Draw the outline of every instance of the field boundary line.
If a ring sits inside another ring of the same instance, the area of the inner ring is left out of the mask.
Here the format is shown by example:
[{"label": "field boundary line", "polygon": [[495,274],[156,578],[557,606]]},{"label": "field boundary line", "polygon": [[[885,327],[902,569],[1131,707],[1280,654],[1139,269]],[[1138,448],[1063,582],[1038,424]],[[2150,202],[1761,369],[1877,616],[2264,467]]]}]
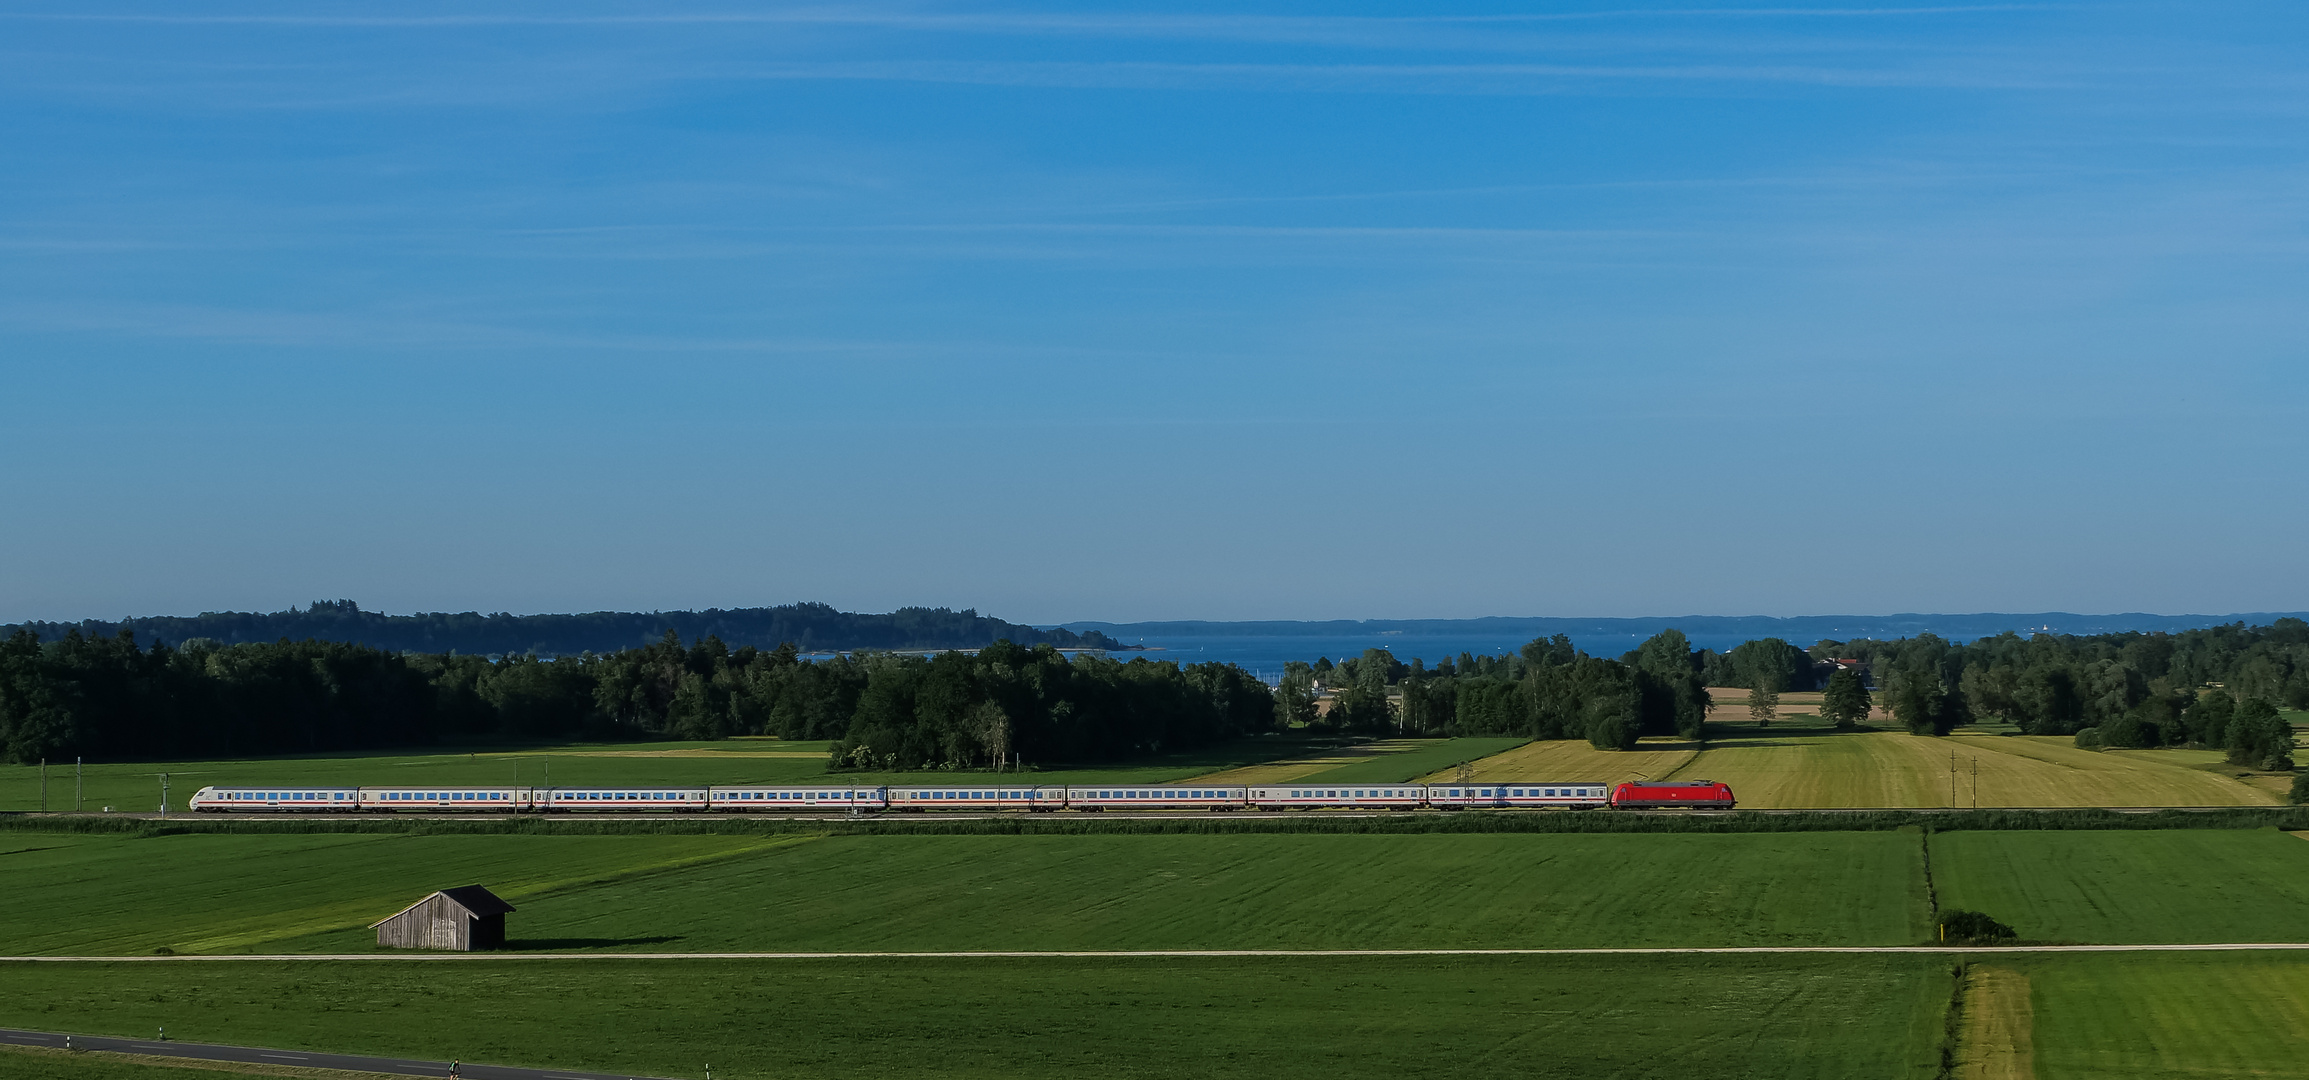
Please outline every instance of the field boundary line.
[{"label": "field boundary line", "polygon": [[1313,958],[1352,957],[1662,955],[1897,954],[1979,955],[2016,954],[2272,951],[2309,951],[2309,942],[2270,942],[2266,943],[2193,943],[2030,945],[1778,946],[1535,948],[1111,950],[1018,950],[614,953],[425,953],[0,956],[0,963],[358,962],[472,962],[489,961],[934,959]]}]

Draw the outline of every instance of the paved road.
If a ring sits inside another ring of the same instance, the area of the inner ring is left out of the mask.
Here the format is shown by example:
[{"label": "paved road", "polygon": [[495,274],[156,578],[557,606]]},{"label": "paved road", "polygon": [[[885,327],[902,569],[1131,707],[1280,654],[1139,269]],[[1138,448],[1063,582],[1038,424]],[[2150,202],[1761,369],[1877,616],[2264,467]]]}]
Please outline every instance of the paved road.
[{"label": "paved road", "polygon": [[[132,1039],[74,1034],[69,1036],[73,1049],[107,1051],[218,1061],[295,1066],[425,1077],[446,1077],[449,1062],[290,1051],[264,1048]],[[622,1073],[613,1074],[464,1063],[459,1073],[469,1080],[663,1080]],[[68,1035],[0,1028],[0,1044],[64,1048]]]},{"label": "paved road", "polygon": [[1303,949],[1154,950],[1010,951],[695,952],[675,953],[612,952],[572,953],[411,952],[407,953],[199,955],[43,956],[0,957],[0,963],[334,962],[341,961],[438,962],[630,960],[825,960],[1022,958],[1306,958],[1339,957],[1820,954],[2097,953],[2283,951],[2309,951],[2309,942],[2267,943],[2101,944],[1973,946],[1941,945],[1558,948]]}]

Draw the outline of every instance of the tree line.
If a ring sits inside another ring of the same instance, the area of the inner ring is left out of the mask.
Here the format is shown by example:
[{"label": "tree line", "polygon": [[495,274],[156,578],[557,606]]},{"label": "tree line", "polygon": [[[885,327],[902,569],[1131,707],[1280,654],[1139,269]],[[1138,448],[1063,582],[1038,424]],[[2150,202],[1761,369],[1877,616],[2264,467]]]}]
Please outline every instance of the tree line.
[{"label": "tree line", "polygon": [[789,641],[803,651],[868,649],[915,650],[980,648],[1002,639],[1029,646],[1121,650],[1130,648],[1098,631],[1045,630],[981,615],[974,610],[910,607],[883,614],[844,612],[818,602],[769,607],[645,613],[621,612],[527,615],[436,612],[394,616],[363,610],[353,600],[334,600],[274,613],[224,612],[70,623],[30,622],[0,626],[0,637],[24,629],[50,641],[74,630],[87,637],[113,637],[126,629],[146,641],[178,645],[197,640],[239,644],[311,639],[368,645],[391,652],[570,655],[612,652],[649,645],[669,631],[694,642],[711,637],[731,645],[770,648]]},{"label": "tree line", "polygon": [[[1276,692],[1278,718],[1285,724],[1326,727],[1352,733],[1424,736],[1503,735],[1542,739],[1583,738],[1598,748],[1629,749],[1645,734],[1702,735],[1708,710],[1703,657],[1679,630],[1661,632],[1618,661],[1588,656],[1562,634],[1536,640],[1509,656],[1460,655],[1429,668],[1419,657],[1406,666],[1382,648],[1334,664],[1325,657],[1312,664],[1289,663]],[[1330,709],[1318,712],[1317,698],[1322,689],[1333,690]]]},{"label": "tree line", "polygon": [[[2260,628],[2236,624],[2171,633],[2123,633],[2083,636],[2002,634],[1959,645],[1929,634],[1895,640],[1822,641],[1805,650],[1777,638],[1754,639],[1726,652],[1692,648],[1682,632],[1665,631],[1615,660],[1588,656],[1562,635],[1535,640],[1512,656],[1458,655],[1430,667],[1417,657],[1406,665],[1384,649],[1367,650],[1361,657],[1289,665],[1276,693],[1279,722],[1368,734],[1485,735],[1587,739],[1598,748],[1627,748],[1642,734],[1703,736],[1710,705],[1705,686],[1748,688],[1754,716],[1765,717],[1779,692],[1822,690],[1821,717],[1839,728],[1857,727],[1879,707],[1910,732],[1935,736],[1982,719],[2010,723],[2026,734],[2075,736],[2084,747],[2188,746],[2223,749],[2235,763],[2290,769],[2293,736],[2279,708],[2309,708],[2309,623],[2287,616]],[[1319,690],[1332,694],[1330,708],[1318,711]]]},{"label": "tree line", "polygon": [[1958,645],[1929,634],[1896,641],[1821,641],[1812,654],[1860,659],[1871,668],[1887,707],[1912,730],[1942,732],[1958,724],[1986,718],[2015,725],[2026,734],[2075,736],[2081,746],[2125,748],[2184,746],[2224,749],[2233,763],[2291,768],[2292,732],[2279,710],[2309,708],[2309,622],[2288,616],[2261,627],[2232,624],[2168,634],[2125,633],[2087,636],[2002,634]]},{"label": "tree line", "polygon": [[732,648],[712,637],[686,645],[672,632],[647,647],[558,659],[388,652],[365,645],[311,640],[242,644],[140,645],[131,631],[98,638],[71,632],[49,642],[23,629],[0,641],[0,756],[17,763],[72,757],[160,759],[381,749],[480,739],[710,739],[749,734],[832,741],[835,767],[909,769],[1113,760],[1189,749],[1271,728],[1274,702],[1265,684],[1233,665],[1065,656],[1049,645],[997,644],[974,653],[852,653],[813,663],[794,646]]},{"label": "tree line", "polygon": [[402,652],[337,641],[141,643],[130,629],[99,637],[70,629],[50,641],[25,628],[0,641],[0,757],[19,762],[79,755],[119,760],[378,749],[487,738],[704,739],[751,734],[831,741],[837,768],[913,769],[1110,760],[1184,750],[1279,727],[1418,736],[1488,735],[1587,740],[1598,748],[1629,749],[1644,735],[1706,736],[1710,686],[1746,687],[1759,717],[1779,692],[1824,688],[1821,716],[1843,728],[1858,725],[1879,705],[1911,733],[1935,735],[1984,718],[2095,747],[2197,746],[2224,749],[2235,762],[2289,769],[2293,734],[2278,707],[2309,707],[2309,623],[2287,617],[2265,627],[2233,625],[2169,634],[1996,636],[1958,645],[1928,634],[1896,640],[1821,641],[1807,651],[1768,637],[1716,654],[1669,629],[1615,660],[1587,655],[1562,634],[1534,640],[1512,655],[1401,661],[1381,648],[1337,662],[1291,663],[1274,689],[1234,666],[1062,654],[1049,644],[998,643],[975,653],[846,653],[812,662],[793,644],[731,647],[713,635],[687,642],[671,631],[645,647],[561,657]]}]

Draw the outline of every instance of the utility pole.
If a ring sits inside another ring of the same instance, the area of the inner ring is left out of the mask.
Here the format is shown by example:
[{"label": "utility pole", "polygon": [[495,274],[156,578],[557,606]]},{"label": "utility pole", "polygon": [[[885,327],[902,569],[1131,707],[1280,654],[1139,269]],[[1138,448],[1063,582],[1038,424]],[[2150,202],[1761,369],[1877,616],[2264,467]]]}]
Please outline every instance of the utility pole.
[{"label": "utility pole", "polygon": [[83,797],[84,779],[84,758],[76,757],[75,813],[80,811]]},{"label": "utility pole", "polygon": [[1952,747],[1951,753],[1950,806],[1954,807],[1957,796],[1957,756],[1956,752]]},{"label": "utility pole", "polygon": [[168,813],[169,795],[169,773],[160,773],[161,789],[161,798],[159,810],[160,814],[164,815]]},{"label": "utility pole", "polygon": [[48,773],[46,760],[43,756],[41,760],[41,780],[40,809],[42,813],[47,811],[47,777]]},{"label": "utility pole", "polygon": [[1972,766],[1972,808],[1976,810],[1978,806],[1978,766],[1979,760],[1977,755]]}]

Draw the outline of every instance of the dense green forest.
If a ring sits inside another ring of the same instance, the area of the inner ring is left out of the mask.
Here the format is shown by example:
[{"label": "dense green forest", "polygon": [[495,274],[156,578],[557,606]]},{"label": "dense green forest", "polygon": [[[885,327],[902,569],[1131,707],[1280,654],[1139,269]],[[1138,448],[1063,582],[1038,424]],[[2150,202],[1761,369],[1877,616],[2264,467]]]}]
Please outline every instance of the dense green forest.
[{"label": "dense green forest", "polygon": [[[1545,739],[1583,738],[1600,748],[1628,749],[1644,734],[1702,735],[1708,704],[1704,679],[1706,653],[1692,650],[1682,632],[1668,629],[1617,661],[1585,655],[1563,634],[1532,641],[1513,656],[1480,656],[1464,653],[1428,668],[1422,658],[1405,665],[1386,650],[1374,649],[1335,664],[1326,658],[1288,665],[1276,691],[1278,715],[1284,722],[1334,727],[1349,732],[1427,736],[1506,735]],[[1324,690],[1332,694],[1330,707],[1317,717],[1317,697]]]},{"label": "dense green forest", "polygon": [[2029,734],[2078,736],[2080,745],[2134,748],[2189,745],[2227,749],[2238,763],[2290,763],[2291,734],[2277,708],[2309,708],[2309,621],[2281,617],[2265,628],[2233,624],[2170,634],[2116,634],[2087,637],[1999,635],[1956,646],[1930,634],[1896,641],[1820,642],[1811,653],[1866,660],[1887,706],[1912,728],[1945,730],[1954,724],[1983,719],[2012,723]]},{"label": "dense green forest", "polygon": [[[1111,760],[1183,750],[1278,727],[1421,736],[1486,735],[1586,739],[1600,748],[1628,748],[1647,733],[1705,737],[1710,686],[1748,686],[1763,694],[1828,685],[1822,712],[1845,726],[1864,720],[1873,701],[1920,735],[1987,719],[2097,747],[2201,746],[2226,749],[2235,761],[2289,768],[2292,736],[2277,707],[2309,707],[2309,623],[2287,617],[2265,627],[2226,626],[2168,634],[1996,636],[1958,646],[1928,634],[1894,641],[1822,641],[1807,651],[1767,637],[1722,653],[1693,649],[1680,631],[1664,631],[1616,660],[1585,655],[1563,634],[1533,641],[1515,655],[1403,661],[1378,648],[1339,662],[1291,663],[1275,689],[1231,664],[1180,665],[1001,642],[974,654],[855,653],[809,662],[794,645],[732,648],[711,635],[687,645],[670,631],[648,646],[560,658],[404,652],[333,641],[140,643],[130,630],[96,637],[70,630],[50,641],[22,628],[0,643],[0,757],[19,762],[82,755],[120,760],[389,748],[488,738],[709,739],[744,734],[832,740],[838,766],[886,769],[985,767],[1004,760],[1038,764]],[[1865,663],[1872,691],[1856,669],[1837,669],[1834,658]]]},{"label": "dense green forest", "polygon": [[837,764],[894,769],[983,766],[1008,757],[1028,763],[1109,760],[1191,748],[1269,728],[1273,703],[1266,685],[1234,666],[1065,656],[1048,645],[997,644],[973,654],[852,654],[820,662],[802,661],[793,647],[731,649],[713,637],[685,647],[673,633],[647,648],[561,659],[386,652],[363,645],[315,641],[141,648],[131,634],[41,641],[22,630],[0,643],[0,755],[17,762],[81,755],[113,759],[300,753],[423,745],[454,738],[710,739],[745,733],[834,740]]},{"label": "dense green forest", "polygon": [[[2309,622],[2285,617],[2264,628],[2235,624],[2173,633],[2022,637],[2009,633],[1957,645],[1929,634],[1892,641],[1821,641],[1807,651],[1770,637],[1722,653],[1690,649],[1682,633],[1668,630],[1615,661],[1586,656],[1561,635],[1532,642],[1512,657],[1465,655],[1429,667],[1419,658],[1406,665],[1382,649],[1341,661],[1290,665],[1276,694],[1285,720],[1316,723],[1317,686],[1336,694],[1321,723],[1359,732],[1425,735],[1520,735],[1538,738],[1586,738],[1599,747],[1625,747],[1644,734],[1699,735],[1709,706],[1701,686],[1801,690],[1824,689],[1829,719],[1850,726],[1879,704],[1912,732],[1935,735],[1981,720],[2009,723],[2030,734],[2078,736],[2080,745],[2131,748],[2194,746],[2224,749],[2239,763],[2290,766],[2291,734],[2277,708],[2309,708]],[[1836,659],[1859,660],[1872,677],[1872,693],[1853,669],[1836,676]]]},{"label": "dense green forest", "polygon": [[271,613],[227,612],[70,623],[32,622],[0,626],[0,637],[27,629],[44,640],[59,640],[69,631],[106,639],[129,630],[145,641],[179,645],[196,640],[236,644],[308,639],[362,644],[390,652],[569,655],[612,652],[649,645],[670,632],[692,642],[711,637],[735,647],[769,648],[791,642],[803,651],[867,649],[968,649],[1006,640],[1025,645],[1121,650],[1128,647],[1096,631],[1042,630],[980,615],[974,611],[911,607],[884,614],[849,613],[816,603],[742,609],[640,613],[602,612],[550,615],[443,613],[388,615],[366,611],[350,600],[314,602],[306,609]]}]

